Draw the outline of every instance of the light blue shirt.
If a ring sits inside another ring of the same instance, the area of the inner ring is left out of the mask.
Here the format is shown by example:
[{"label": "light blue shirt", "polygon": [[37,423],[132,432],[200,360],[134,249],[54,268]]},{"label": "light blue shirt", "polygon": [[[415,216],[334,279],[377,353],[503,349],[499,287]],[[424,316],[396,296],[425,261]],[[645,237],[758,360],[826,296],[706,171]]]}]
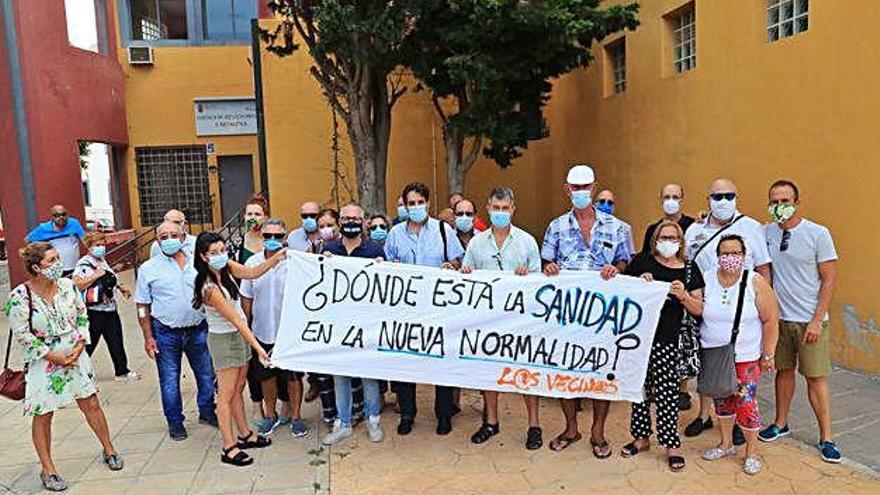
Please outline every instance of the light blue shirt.
[{"label": "light blue shirt", "polygon": [[183,269],[173,258],[164,255],[160,255],[150,259],[140,267],[137,278],[134,301],[139,304],[149,304],[152,317],[158,320],[164,325],[174,328],[189,327],[199,325],[205,318],[204,311],[193,309],[192,302],[196,272],[192,262],[192,256],[187,256],[187,261]]},{"label": "light blue shirt", "polygon": [[[429,218],[426,224],[422,227],[417,235],[409,230],[409,222],[403,222],[392,227],[386,239],[384,247],[387,260],[410,264],[425,266],[439,267],[446,261],[460,260],[464,254],[464,250],[452,227],[433,218]],[[441,225],[446,231],[446,254],[444,258],[444,245],[440,231]]]},{"label": "light blue shirt", "polygon": [[475,234],[468,245],[462,265],[478,270],[494,270],[513,271],[522,266],[527,266],[529,272],[538,272],[541,268],[539,249],[536,241],[531,235],[516,226],[512,226],[509,234],[499,249],[491,229]]},{"label": "light blue shirt", "polygon": [[601,270],[604,266],[624,262],[629,262],[631,258],[632,235],[624,223],[612,215],[596,211],[596,219],[591,229],[589,244],[586,244],[573,210],[567,213],[553,220],[546,230],[541,251],[541,257],[548,262],[555,262],[562,270]]},{"label": "light blue shirt", "polygon": [[321,238],[317,237],[315,241],[311,241],[307,232],[301,227],[290,232],[287,238],[287,247],[292,250],[312,253],[317,254],[321,254],[325,244]]}]

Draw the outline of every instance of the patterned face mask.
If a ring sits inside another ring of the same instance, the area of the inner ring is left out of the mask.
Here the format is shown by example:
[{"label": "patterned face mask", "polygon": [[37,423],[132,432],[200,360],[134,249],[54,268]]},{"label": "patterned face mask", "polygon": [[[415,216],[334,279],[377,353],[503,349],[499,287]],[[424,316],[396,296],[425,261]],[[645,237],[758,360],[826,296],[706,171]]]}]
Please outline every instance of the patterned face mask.
[{"label": "patterned face mask", "polygon": [[771,204],[768,209],[768,213],[772,220],[777,223],[785,223],[796,213],[796,205],[789,203],[779,203],[777,204]]},{"label": "patterned face mask", "polygon": [[47,278],[53,281],[56,281],[62,277],[64,269],[60,259],[54,262],[53,264],[46,268],[41,269],[40,273]]},{"label": "patterned face mask", "polygon": [[734,273],[741,269],[744,263],[744,259],[742,255],[734,254],[728,254],[719,256],[718,261],[719,267],[723,270],[729,273]]}]

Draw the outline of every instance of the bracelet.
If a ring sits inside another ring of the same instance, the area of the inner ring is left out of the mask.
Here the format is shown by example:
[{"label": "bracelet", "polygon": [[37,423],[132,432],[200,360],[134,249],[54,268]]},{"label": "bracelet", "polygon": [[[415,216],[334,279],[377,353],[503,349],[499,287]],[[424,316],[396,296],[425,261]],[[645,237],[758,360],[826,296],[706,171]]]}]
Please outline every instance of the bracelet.
[{"label": "bracelet", "polygon": [[775,355],[776,354],[766,354],[762,356],[762,359],[765,361],[770,361],[774,359]]}]

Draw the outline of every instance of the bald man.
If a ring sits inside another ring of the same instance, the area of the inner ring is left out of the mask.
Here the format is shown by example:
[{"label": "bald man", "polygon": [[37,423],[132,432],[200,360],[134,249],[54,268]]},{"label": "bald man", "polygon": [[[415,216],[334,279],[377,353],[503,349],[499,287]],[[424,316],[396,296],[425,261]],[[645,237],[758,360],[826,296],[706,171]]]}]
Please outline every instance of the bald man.
[{"label": "bald man", "polygon": [[57,204],[51,207],[50,212],[51,219],[40,224],[27,234],[26,238],[28,242],[49,242],[59,254],[64,268],[63,276],[68,278],[72,275],[79,257],[81,240],[85,235],[82,225],[76,218],[70,218],[66,209],[63,205]]},{"label": "bald man", "polygon": [[[171,223],[179,226],[182,232],[181,243],[181,250],[191,259],[195,249],[195,244],[196,236],[188,234],[188,223],[185,215],[182,211],[175,209],[171,209],[163,216],[163,221]],[[150,256],[152,258],[162,253],[159,243],[157,233],[157,240],[151,245]]]},{"label": "bald man", "polygon": [[288,248],[300,251],[315,253],[322,253],[324,244],[319,233],[318,224],[318,220],[320,216],[321,207],[317,202],[307,201],[301,205],[299,215],[301,222],[301,226],[289,233],[287,240]]},{"label": "bald man", "polygon": [[[611,215],[615,215],[617,200],[613,192],[608,189],[603,189],[596,197],[596,203],[595,208],[600,212]],[[635,248],[634,237],[631,225],[617,217],[623,225],[626,232],[627,241],[626,248],[632,258],[637,252]],[[619,269],[623,272],[627,266],[623,265]]]},{"label": "bald man", "polygon": [[666,184],[661,190],[660,195],[660,202],[664,215],[660,220],[648,226],[645,233],[642,249],[642,252],[651,253],[650,241],[658,225],[665,220],[677,222],[682,229],[682,232],[687,232],[688,228],[695,222],[694,218],[682,213],[684,197],[683,187],[675,183]]}]

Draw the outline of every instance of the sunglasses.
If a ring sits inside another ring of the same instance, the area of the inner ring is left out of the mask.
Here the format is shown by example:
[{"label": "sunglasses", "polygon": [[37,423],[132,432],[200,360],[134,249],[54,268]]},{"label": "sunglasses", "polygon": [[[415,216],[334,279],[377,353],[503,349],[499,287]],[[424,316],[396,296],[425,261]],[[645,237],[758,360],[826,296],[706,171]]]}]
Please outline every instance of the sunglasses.
[{"label": "sunglasses", "polygon": [[779,248],[780,252],[786,252],[789,247],[789,243],[791,236],[791,230],[784,230],[782,236],[780,246]]},{"label": "sunglasses", "polygon": [[262,236],[264,240],[276,239],[277,240],[282,240],[285,238],[286,234],[280,233],[263,233]]},{"label": "sunglasses", "polygon": [[612,200],[608,199],[601,199],[603,200],[598,200],[596,203],[599,205],[607,205],[612,206],[616,203]]},{"label": "sunglasses", "polygon": [[378,225],[373,225],[369,227],[370,232],[371,231],[374,231],[378,229],[385,230],[388,228],[384,225],[376,224]]},{"label": "sunglasses", "polygon": [[475,216],[475,212],[461,211],[463,212],[457,212],[456,211],[455,216],[460,217],[464,216],[468,217],[472,217]]},{"label": "sunglasses", "polygon": [[309,218],[317,220],[319,217],[319,213],[301,213],[300,215],[301,219],[305,219]]},{"label": "sunglasses", "polygon": [[734,200],[736,197],[736,192],[728,192],[724,193],[712,193],[708,195],[712,200],[717,201],[725,200],[730,201]]},{"label": "sunglasses", "polygon": [[68,215],[69,214],[65,212],[63,213],[52,213],[52,217],[54,218],[58,218],[67,217]]}]

